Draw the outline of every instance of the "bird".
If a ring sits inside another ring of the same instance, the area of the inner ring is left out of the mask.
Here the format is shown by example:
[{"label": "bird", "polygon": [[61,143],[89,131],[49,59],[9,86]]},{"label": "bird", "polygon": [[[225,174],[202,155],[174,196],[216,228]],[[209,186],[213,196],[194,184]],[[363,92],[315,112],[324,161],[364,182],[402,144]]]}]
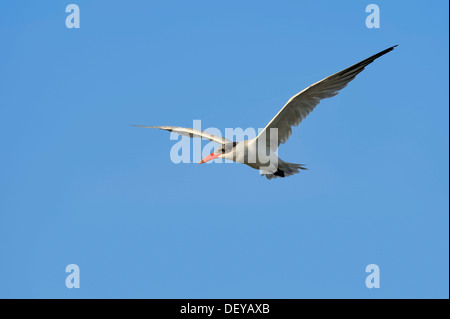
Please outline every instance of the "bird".
[{"label": "bird", "polygon": [[244,164],[260,171],[261,176],[265,176],[269,180],[276,178],[284,178],[298,173],[307,169],[304,164],[297,164],[284,161],[278,157],[277,152],[279,145],[287,142],[292,133],[292,127],[298,126],[315,108],[322,100],[335,96],[372,62],[391,51],[399,45],[394,45],[341,71],[327,77],[313,84],[292,97],[288,101],[260,133],[254,138],[237,142],[197,129],[172,126],[161,126],[131,125],[138,127],[158,129],[176,133],[183,136],[198,137],[218,143],[220,145],[212,153],[201,160],[199,165],[218,158],[225,159]]}]

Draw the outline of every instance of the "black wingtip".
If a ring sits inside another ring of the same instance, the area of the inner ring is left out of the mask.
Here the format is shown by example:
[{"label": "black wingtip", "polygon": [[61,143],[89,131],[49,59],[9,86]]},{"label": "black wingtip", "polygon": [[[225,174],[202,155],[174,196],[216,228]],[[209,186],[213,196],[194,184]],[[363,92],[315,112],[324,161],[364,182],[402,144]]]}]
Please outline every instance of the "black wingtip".
[{"label": "black wingtip", "polygon": [[395,48],[399,45],[396,45],[392,46],[382,51],[377,54],[378,56],[378,54],[383,55],[393,50],[395,49],[393,48]]}]

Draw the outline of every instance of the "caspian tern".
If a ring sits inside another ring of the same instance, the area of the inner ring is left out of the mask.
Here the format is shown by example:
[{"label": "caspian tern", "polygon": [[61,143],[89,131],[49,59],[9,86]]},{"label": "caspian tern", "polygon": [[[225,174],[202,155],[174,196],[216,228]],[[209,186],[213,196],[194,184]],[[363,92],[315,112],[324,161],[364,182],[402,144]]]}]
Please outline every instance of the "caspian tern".
[{"label": "caspian tern", "polygon": [[[289,176],[306,169],[303,164],[297,164],[286,162],[280,159],[276,153],[280,144],[284,144],[292,133],[292,126],[298,126],[307,115],[319,104],[322,99],[333,97],[370,64],[376,59],[393,50],[398,45],[395,45],[324,79],[310,86],[292,97],[266,126],[256,138],[239,142],[234,142],[198,129],[169,126],[155,126],[133,125],[138,127],[153,128],[169,131],[185,136],[203,138],[221,144],[213,153],[201,160],[200,164],[204,163],[217,158],[222,158],[245,164],[255,169],[259,169],[262,175],[269,179]],[[261,154],[265,155],[263,162]]]}]

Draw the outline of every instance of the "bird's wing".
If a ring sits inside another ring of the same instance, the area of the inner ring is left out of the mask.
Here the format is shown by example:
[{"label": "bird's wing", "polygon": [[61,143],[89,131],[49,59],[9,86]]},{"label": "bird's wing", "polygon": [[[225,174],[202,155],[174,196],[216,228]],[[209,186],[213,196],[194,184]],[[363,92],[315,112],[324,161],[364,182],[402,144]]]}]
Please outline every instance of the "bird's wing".
[{"label": "bird's wing", "polygon": [[201,130],[199,130],[191,128],[187,128],[171,126],[151,126],[135,125],[131,125],[133,126],[147,128],[152,128],[164,130],[171,132],[174,132],[181,135],[190,137],[191,138],[198,137],[210,140],[211,141],[223,144],[230,142],[229,140],[223,137],[214,135]]},{"label": "bird's wing", "polygon": [[[257,137],[261,143],[265,142],[265,145],[270,146],[275,151],[280,144],[284,144],[288,139],[292,133],[292,126],[298,126],[307,115],[319,104],[322,99],[333,97],[351,81],[371,63],[376,59],[393,50],[397,45],[378,53],[354,65],[328,77],[310,86],[291,98],[269,123]],[[279,134],[270,136],[271,129],[277,129]]]}]

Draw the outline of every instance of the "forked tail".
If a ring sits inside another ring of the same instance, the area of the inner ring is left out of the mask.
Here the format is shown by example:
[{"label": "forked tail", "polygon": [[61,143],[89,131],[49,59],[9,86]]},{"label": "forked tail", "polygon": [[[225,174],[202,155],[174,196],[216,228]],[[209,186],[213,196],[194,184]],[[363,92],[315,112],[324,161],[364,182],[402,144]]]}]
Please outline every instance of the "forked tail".
[{"label": "forked tail", "polygon": [[305,164],[298,164],[285,162],[280,159],[279,160],[278,167],[276,172],[271,173],[267,172],[262,172],[261,175],[266,177],[269,180],[274,178],[281,177],[283,178],[289,176],[296,174],[300,172],[300,170],[307,170],[307,168],[303,165]]}]

